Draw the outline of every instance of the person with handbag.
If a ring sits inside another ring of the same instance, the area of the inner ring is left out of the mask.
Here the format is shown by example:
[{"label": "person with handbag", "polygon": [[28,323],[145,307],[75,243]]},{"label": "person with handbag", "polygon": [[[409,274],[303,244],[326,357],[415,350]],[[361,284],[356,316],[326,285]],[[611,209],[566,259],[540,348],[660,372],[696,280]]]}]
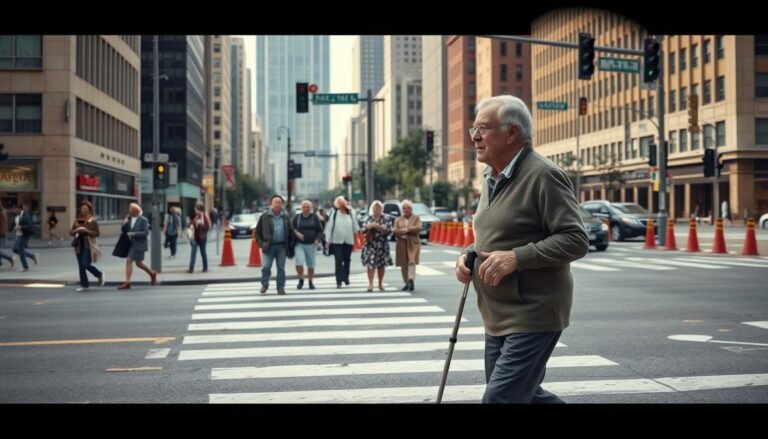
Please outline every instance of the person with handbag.
[{"label": "person with handbag", "polygon": [[69,234],[74,237],[72,244],[77,258],[80,281],[80,286],[75,290],[80,292],[89,290],[89,281],[86,273],[89,272],[97,278],[100,286],[104,286],[106,282],[105,275],[93,265],[101,258],[102,253],[98,246],[97,239],[100,235],[99,225],[94,215],[92,203],[86,200],[81,203],[80,208],[80,214],[71,227]]},{"label": "person with handbag", "polygon": [[289,215],[283,210],[284,200],[280,195],[273,195],[271,201],[271,209],[261,215],[256,227],[256,239],[262,251],[264,261],[262,271],[260,293],[265,294],[268,289],[272,265],[276,260],[277,266],[277,289],[279,295],[285,295],[285,268],[286,258],[289,257],[290,241],[293,236],[293,228]]},{"label": "person with handbag", "polygon": [[378,270],[378,286],[380,291],[384,291],[383,280],[386,266],[390,266],[393,264],[388,241],[388,237],[392,230],[391,226],[382,214],[383,210],[383,205],[378,199],[371,203],[369,210],[369,215],[364,226],[365,232],[365,243],[361,253],[362,264],[367,267],[368,277],[369,283],[367,291],[372,293],[373,287],[374,272]]},{"label": "person with handbag", "polygon": [[199,202],[194,205],[195,215],[188,229],[188,235],[191,247],[190,263],[188,273],[193,273],[196,260],[197,249],[200,249],[201,256],[203,267],[203,272],[208,272],[208,267],[207,256],[206,252],[207,236],[212,224],[211,220],[205,212],[204,206]]},{"label": "person with handbag", "polygon": [[131,246],[126,259],[126,281],[117,288],[122,290],[131,288],[131,280],[133,265],[134,261],[138,267],[147,273],[150,276],[151,286],[156,284],[157,273],[149,268],[143,263],[144,255],[148,248],[147,236],[149,232],[149,223],[146,217],[143,216],[143,211],[137,203],[130,203],[129,208],[129,215],[123,220],[122,231],[130,240]]},{"label": "person with handbag", "polygon": [[355,234],[358,232],[359,228],[358,224],[354,217],[353,212],[349,204],[343,196],[338,196],[334,201],[335,209],[326,226],[327,243],[334,255],[335,263],[335,272],[337,288],[341,288],[342,282],[349,286],[350,265],[351,255],[353,250]]},{"label": "person with handbag", "polygon": [[0,266],[2,266],[2,259],[5,259],[9,261],[11,265],[11,269],[15,268],[14,267],[14,257],[3,252],[2,249],[4,247],[8,229],[8,219],[7,214],[4,208],[0,202]]},{"label": "person with handbag", "polygon": [[297,289],[302,289],[304,284],[304,266],[306,263],[309,283],[309,289],[315,289],[313,282],[314,274],[316,263],[316,247],[323,230],[321,223],[317,215],[313,214],[312,209],[312,203],[308,200],[301,201],[301,213],[294,216],[292,222],[295,236],[298,240],[295,245],[296,271],[299,278]]}]

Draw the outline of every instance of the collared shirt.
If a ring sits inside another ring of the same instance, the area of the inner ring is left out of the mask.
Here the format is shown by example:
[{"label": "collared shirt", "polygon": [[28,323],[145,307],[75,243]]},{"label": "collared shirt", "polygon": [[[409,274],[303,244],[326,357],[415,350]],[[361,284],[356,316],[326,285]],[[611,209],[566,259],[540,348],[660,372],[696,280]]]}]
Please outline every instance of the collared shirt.
[{"label": "collared shirt", "polygon": [[273,227],[272,238],[272,243],[276,244],[285,242],[285,224],[282,215],[275,215],[273,211],[270,208],[269,213],[271,217]]},{"label": "collared shirt", "polygon": [[139,217],[131,217],[130,224],[130,229],[132,230],[138,218]]},{"label": "collared shirt", "polygon": [[496,177],[492,177],[492,173],[493,169],[487,165],[483,172],[485,179],[489,189],[489,202],[493,197],[496,186],[504,179],[510,178],[514,166],[524,147],[522,147],[509,163]]},{"label": "collared shirt", "polygon": [[16,226],[18,226],[20,221],[20,219],[24,213],[24,211],[22,211],[15,217],[14,221]]}]

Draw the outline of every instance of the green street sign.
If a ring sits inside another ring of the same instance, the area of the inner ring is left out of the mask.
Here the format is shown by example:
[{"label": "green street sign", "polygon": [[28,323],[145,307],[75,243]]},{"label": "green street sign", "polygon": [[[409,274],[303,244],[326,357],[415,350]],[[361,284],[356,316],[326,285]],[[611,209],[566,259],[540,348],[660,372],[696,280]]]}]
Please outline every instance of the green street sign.
[{"label": "green street sign", "polygon": [[313,104],[319,105],[340,104],[358,104],[358,93],[347,93],[325,94],[317,93],[313,95]]},{"label": "green street sign", "polygon": [[553,110],[564,111],[568,109],[568,105],[567,102],[549,101],[541,101],[537,103],[537,109],[542,110]]},{"label": "green street sign", "polygon": [[628,73],[640,73],[640,62],[637,60],[613,58],[600,58],[598,64],[599,70],[606,71],[610,71]]}]

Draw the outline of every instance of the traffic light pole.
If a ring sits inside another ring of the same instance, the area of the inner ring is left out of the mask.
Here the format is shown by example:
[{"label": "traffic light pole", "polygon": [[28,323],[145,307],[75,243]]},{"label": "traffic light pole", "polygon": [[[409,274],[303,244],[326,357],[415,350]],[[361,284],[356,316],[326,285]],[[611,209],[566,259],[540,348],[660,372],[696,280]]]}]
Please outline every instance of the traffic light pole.
[{"label": "traffic light pole", "polygon": [[663,36],[658,36],[657,40],[659,44],[659,72],[657,86],[658,130],[658,163],[660,184],[659,189],[658,224],[657,225],[659,246],[666,246],[667,214],[668,210],[667,203],[667,150],[667,144],[665,140],[665,104],[664,77],[665,79],[664,65]]},{"label": "traffic light pole", "polygon": [[374,160],[373,145],[373,132],[372,128],[373,120],[372,116],[373,106],[373,102],[384,101],[384,98],[376,99],[373,98],[372,90],[368,88],[366,98],[360,99],[358,101],[365,101],[367,104],[366,118],[367,116],[367,153],[368,159],[366,165],[366,199],[369,205],[375,200],[374,183],[374,177],[373,164]]},{"label": "traffic light pole", "polygon": [[[159,87],[159,35],[153,36],[153,157],[154,163],[157,163],[159,158]],[[157,186],[153,184],[151,232],[151,270],[158,272],[162,272],[161,247],[161,234],[159,216],[159,190]]]}]

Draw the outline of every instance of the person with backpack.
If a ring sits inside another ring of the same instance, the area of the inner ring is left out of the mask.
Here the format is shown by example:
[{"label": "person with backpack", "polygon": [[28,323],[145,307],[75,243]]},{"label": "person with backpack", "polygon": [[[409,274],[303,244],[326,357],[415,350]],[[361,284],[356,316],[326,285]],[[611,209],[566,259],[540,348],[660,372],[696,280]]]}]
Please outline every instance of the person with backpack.
[{"label": "person with backpack", "polygon": [[312,212],[312,204],[308,199],[301,202],[301,213],[295,215],[292,220],[295,235],[297,239],[295,246],[296,270],[299,278],[297,289],[302,289],[304,284],[304,265],[306,265],[309,283],[309,289],[315,289],[313,282],[316,260],[316,247],[323,230],[319,217]]}]

